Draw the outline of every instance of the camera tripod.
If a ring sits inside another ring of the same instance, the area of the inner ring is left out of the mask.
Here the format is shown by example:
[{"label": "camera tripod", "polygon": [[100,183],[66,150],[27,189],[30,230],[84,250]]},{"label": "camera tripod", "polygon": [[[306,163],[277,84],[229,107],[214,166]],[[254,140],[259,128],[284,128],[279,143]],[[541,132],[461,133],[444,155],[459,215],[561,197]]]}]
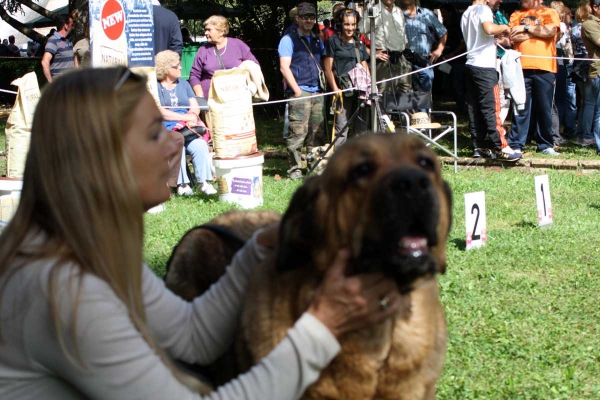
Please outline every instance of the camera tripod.
[{"label": "camera tripod", "polygon": [[[371,83],[371,92],[368,97],[362,100],[356,110],[348,120],[346,124],[334,137],[323,153],[317,159],[307,173],[312,174],[334,145],[337,139],[341,136],[341,132],[345,131],[359,114],[361,110],[365,107],[367,101],[371,100],[371,129],[373,132],[380,131],[385,131],[385,127],[387,123],[384,118],[381,109],[379,101],[380,95],[377,88],[376,81],[376,57],[372,56],[370,61]],[[370,36],[371,40],[370,51],[372,55],[376,54],[375,41],[375,20],[379,14],[381,5],[375,0],[366,0],[364,5],[367,12],[367,17],[370,21]]]},{"label": "camera tripod", "polygon": [[316,170],[318,166],[326,157],[335,144],[338,138],[342,137],[342,132],[346,131],[355,119],[359,116],[360,112],[364,109],[368,101],[372,101],[370,106],[374,108],[379,130],[378,131],[382,132],[386,130],[387,123],[383,115],[379,101],[381,94],[372,91],[369,96],[361,100],[359,105],[343,127],[338,131],[337,129],[335,135],[325,149],[314,162],[308,171],[308,175],[312,173]]}]

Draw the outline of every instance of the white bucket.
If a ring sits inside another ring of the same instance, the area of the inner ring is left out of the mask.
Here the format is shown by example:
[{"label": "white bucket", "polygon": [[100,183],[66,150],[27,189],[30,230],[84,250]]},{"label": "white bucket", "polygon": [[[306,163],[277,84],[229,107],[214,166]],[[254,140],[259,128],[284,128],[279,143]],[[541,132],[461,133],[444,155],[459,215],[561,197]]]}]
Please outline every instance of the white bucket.
[{"label": "white bucket", "polygon": [[0,233],[8,223],[16,211],[19,202],[22,186],[22,180],[18,179],[4,178],[0,178]]},{"label": "white bucket", "polygon": [[220,201],[236,203],[246,209],[258,207],[263,204],[263,193],[262,166],[264,162],[264,154],[258,151],[256,154],[231,158],[212,159],[217,179],[219,197]]}]

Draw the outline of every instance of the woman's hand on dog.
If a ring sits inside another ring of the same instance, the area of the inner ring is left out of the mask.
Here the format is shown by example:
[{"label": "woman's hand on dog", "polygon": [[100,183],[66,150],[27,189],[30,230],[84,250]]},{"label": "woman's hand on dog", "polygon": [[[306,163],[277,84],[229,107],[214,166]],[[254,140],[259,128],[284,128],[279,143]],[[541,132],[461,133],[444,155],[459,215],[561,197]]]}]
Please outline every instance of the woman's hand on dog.
[{"label": "woman's hand on dog", "polygon": [[[346,277],[344,273],[351,254],[348,250],[340,250],[337,255],[332,266],[328,271],[313,301],[307,311],[318,319],[338,338],[348,332],[366,327],[377,323],[394,314],[400,305],[400,296],[395,281],[385,277],[381,274],[364,274]],[[381,305],[381,299],[387,297],[389,301],[384,309]]]}]

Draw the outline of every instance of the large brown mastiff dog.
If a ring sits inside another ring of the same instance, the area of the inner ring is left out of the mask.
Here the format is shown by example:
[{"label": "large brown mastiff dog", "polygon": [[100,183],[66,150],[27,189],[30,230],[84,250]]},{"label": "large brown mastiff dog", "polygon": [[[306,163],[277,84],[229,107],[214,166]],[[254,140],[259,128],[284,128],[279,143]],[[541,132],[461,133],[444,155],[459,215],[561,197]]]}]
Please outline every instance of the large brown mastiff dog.
[{"label": "large brown mastiff dog", "polygon": [[446,271],[446,241],[451,222],[451,191],[441,175],[435,154],[416,137],[404,135],[369,134],[349,142],[335,152],[322,175],[307,179],[294,195],[281,223],[279,248],[275,259],[264,263],[254,270],[243,319],[243,339],[254,363],[267,355],[283,338],[309,304],[326,271],[332,264],[337,251],[342,248],[351,248],[352,258],[347,273],[381,272],[395,279],[403,295],[404,305],[395,317],[368,329],[345,335],[341,340],[342,351],[322,373],[320,379],[306,391],[304,399],[399,399],[414,400],[435,398],[435,386],[442,369],[446,346],[446,327],[442,308],[439,302],[436,273]]},{"label": "large brown mastiff dog", "polygon": [[[446,271],[446,241],[451,223],[451,191],[441,175],[435,154],[420,140],[412,136],[388,134],[368,134],[348,142],[335,152],[322,175],[308,178],[294,195],[281,223],[280,238],[276,256],[256,266],[253,271],[237,349],[238,368],[246,369],[268,354],[283,338],[294,323],[307,308],[326,271],[331,266],[339,248],[350,248],[352,256],[347,273],[381,272],[395,279],[403,295],[403,305],[396,316],[370,328],[345,335],[341,340],[342,351],[322,373],[320,379],[307,390],[304,399],[398,399],[415,400],[435,398],[435,386],[442,369],[446,345],[446,327],[442,308],[439,302],[436,273]],[[188,254],[203,243],[190,243],[174,252],[179,270],[210,266],[203,262],[187,266],[186,259],[198,260],[197,256]],[[176,291],[187,285],[175,283],[184,277],[180,276],[169,285]]]}]

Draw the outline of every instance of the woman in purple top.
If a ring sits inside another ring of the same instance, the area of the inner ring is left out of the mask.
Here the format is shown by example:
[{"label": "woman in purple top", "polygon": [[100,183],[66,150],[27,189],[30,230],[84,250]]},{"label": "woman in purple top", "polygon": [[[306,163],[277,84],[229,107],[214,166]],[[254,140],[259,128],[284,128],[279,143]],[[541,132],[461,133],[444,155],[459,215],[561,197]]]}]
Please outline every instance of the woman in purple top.
[{"label": "woman in purple top", "polygon": [[208,42],[200,47],[196,55],[190,72],[190,76],[189,80],[195,94],[201,97],[208,98],[208,94],[212,77],[215,71],[222,69],[230,69],[239,66],[243,61],[250,60],[259,63],[251,52],[249,47],[241,40],[234,38],[228,38],[229,26],[228,20],[224,17],[216,15],[209,18],[204,22],[205,32]]}]

